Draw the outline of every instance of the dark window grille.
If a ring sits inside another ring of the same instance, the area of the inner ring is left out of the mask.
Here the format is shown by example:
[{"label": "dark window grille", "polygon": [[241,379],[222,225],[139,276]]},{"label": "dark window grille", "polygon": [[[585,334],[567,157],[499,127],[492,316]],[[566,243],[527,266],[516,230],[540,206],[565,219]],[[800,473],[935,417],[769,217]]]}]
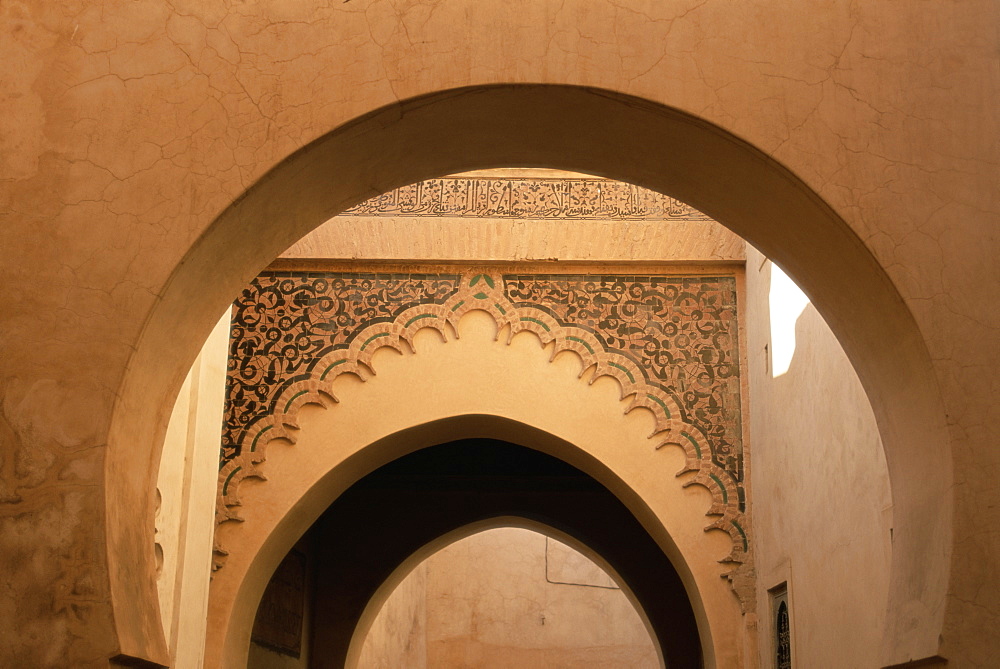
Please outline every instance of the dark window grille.
[{"label": "dark window grille", "polygon": [[775,614],[775,656],[776,660],[775,665],[778,669],[791,669],[792,664],[791,659],[790,626],[789,621],[788,608],[785,601],[780,601]]}]

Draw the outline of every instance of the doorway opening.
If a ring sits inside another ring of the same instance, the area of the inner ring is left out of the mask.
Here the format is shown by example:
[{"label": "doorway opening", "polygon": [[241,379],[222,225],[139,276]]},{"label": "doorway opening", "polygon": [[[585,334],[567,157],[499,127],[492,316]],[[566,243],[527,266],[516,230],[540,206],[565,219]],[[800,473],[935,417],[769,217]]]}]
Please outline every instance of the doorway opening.
[{"label": "doorway opening", "polygon": [[[645,648],[631,651],[648,653],[650,644],[656,650],[654,666],[660,666],[659,653],[669,667],[701,667],[701,644],[695,617],[680,577],[662,550],[617,496],[585,473],[552,456],[505,441],[486,439],[465,439],[423,449],[397,459],[359,480],[335,501],[304,536],[292,551],[304,557],[303,599],[301,666],[320,667],[363,666],[365,640],[393,591],[415,567],[442,548],[491,528],[519,526],[562,536],[601,561],[614,580],[594,585],[621,589],[616,593],[628,600],[649,636]],[[267,619],[278,609],[265,593],[255,624],[255,646],[266,635]],[[470,644],[439,644],[436,650],[448,653],[484,652],[482,645]],[[452,623],[467,626],[475,624],[453,609]],[[295,604],[286,587],[273,588],[287,603]],[[532,656],[531,648],[492,649]],[[537,610],[533,623],[542,626],[546,611]],[[555,651],[542,649],[537,658],[551,657]],[[547,578],[560,567],[550,564]],[[544,555],[567,555],[557,549]],[[476,570],[481,567],[466,564],[464,568]]]}]

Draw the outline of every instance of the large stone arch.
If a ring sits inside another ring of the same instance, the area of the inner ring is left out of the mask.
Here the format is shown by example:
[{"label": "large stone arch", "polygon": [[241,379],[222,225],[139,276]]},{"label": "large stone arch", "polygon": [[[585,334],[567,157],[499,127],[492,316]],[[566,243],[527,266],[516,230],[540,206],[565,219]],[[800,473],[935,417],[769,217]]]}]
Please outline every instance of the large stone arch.
[{"label": "large stone arch", "polygon": [[[649,410],[626,411],[631,403],[614,377],[584,375],[580,357],[571,351],[554,357],[531,331],[498,342],[496,321],[484,311],[470,311],[460,324],[461,337],[445,343],[431,327],[414,334],[415,353],[399,355],[391,345],[384,346],[368,361],[376,374],[362,383],[353,373],[339,375],[328,390],[340,400],[324,407],[300,395],[293,430],[272,439],[262,468],[267,480],[245,479],[240,487],[239,511],[244,522],[224,522],[217,528],[217,542],[227,553],[224,566],[215,572],[210,599],[206,667],[236,667],[244,665],[254,613],[269,576],[290,547],[345,490],[374,469],[421,448],[468,438],[496,439],[542,451],[581,470],[616,496],[641,524],[674,566],[691,602],[707,666],[736,666],[741,662],[742,614],[739,600],[722,574],[732,567],[720,567],[734,547],[731,536],[719,528],[707,533],[705,515],[716,502],[708,487],[688,485],[674,476],[686,467],[689,458],[681,447],[657,449],[655,418]],[[292,387],[290,397],[302,392]]]},{"label": "large stone arch", "polygon": [[700,119],[659,104],[605,90],[553,85],[501,85],[444,91],[390,105],[336,129],[284,160],[221,214],[192,247],[171,278],[148,321],[120,391],[112,422],[105,468],[109,574],[120,648],[127,656],[162,657],[153,577],[150,497],[159,449],[138,448],[136,444],[160,444],[169,401],[216,315],[243,284],[291,242],[332,215],[365,198],[420,179],[473,168],[513,166],[557,167],[630,181],[690,203],[751,241],[785,268],[807,292],[839,338],[867,390],[882,432],[893,489],[895,521],[893,564],[884,653],[886,663],[936,654],[943,616],[950,560],[952,464],[942,405],[925,343],[908,309],[879,264],[848,225],[808,187],[776,161],[740,139]]}]

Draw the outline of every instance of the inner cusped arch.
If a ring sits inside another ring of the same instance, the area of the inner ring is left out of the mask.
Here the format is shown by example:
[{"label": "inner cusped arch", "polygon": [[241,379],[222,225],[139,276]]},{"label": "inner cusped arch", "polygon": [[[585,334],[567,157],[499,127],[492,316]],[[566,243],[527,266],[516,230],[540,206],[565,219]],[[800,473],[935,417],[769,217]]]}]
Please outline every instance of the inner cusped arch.
[{"label": "inner cusped arch", "polygon": [[508,344],[497,340],[496,324],[484,312],[474,312],[463,318],[461,338],[446,343],[432,330],[421,331],[415,339],[416,354],[382,349],[371,362],[377,373],[363,383],[351,375],[343,375],[343,385],[333,389],[341,401],[326,408],[309,404],[300,409],[294,446],[276,439],[269,447],[265,483],[249,479],[242,486],[241,523],[222,523],[216,537],[229,553],[225,565],[215,575],[210,606],[208,666],[239,666],[245,655],[252,616],[270,574],[288,549],[338,496],[371,471],[414,450],[454,440],[473,437],[503,440],[547,453],[587,473],[622,501],[669,559],[686,589],[698,627],[707,667],[738,656],[740,604],[720,572],[719,563],[731,550],[732,540],[725,532],[705,532],[705,514],[714,501],[703,486],[686,487],[674,475],[686,465],[685,453],[679,448],[656,449],[650,434],[653,421],[642,410],[626,414],[629,402],[621,398],[621,386],[611,377],[590,382],[580,378],[581,362],[570,352],[551,357],[532,333],[522,333]]}]

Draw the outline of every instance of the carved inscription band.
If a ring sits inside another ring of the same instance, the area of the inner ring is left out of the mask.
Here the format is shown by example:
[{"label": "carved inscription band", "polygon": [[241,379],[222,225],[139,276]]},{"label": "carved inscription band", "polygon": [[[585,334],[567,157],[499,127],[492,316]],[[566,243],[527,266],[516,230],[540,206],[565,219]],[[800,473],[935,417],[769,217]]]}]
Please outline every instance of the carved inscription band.
[{"label": "carved inscription band", "polygon": [[405,186],[368,200],[343,212],[342,216],[450,217],[589,220],[661,220],[712,221],[709,217],[689,205],[664,195],[630,184],[601,178],[509,178],[449,177],[428,180]]}]

